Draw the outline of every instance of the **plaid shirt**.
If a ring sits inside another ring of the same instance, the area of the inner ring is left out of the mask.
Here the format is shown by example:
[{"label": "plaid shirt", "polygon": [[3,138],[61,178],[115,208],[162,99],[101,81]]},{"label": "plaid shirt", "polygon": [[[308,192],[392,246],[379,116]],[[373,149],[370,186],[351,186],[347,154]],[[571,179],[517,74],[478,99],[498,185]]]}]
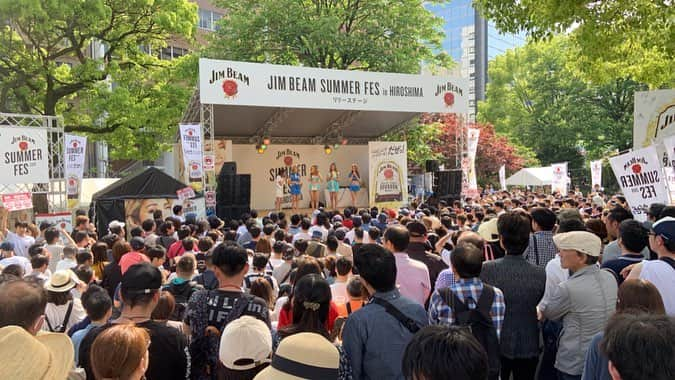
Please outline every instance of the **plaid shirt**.
[{"label": "plaid shirt", "polygon": [[[538,231],[531,235],[529,239],[529,243],[528,247],[523,254],[523,257],[529,262],[540,267],[545,268],[547,263],[551,260],[556,257],[557,251],[553,241],[553,235],[552,231]],[[535,250],[535,238],[536,240],[536,244],[537,250]],[[537,264],[537,253],[539,257]]]},{"label": "plaid shirt", "polygon": [[440,272],[438,276],[435,284],[434,289],[440,289],[453,286],[456,282],[454,274],[451,267]]},{"label": "plaid shirt", "polygon": [[[483,289],[483,282],[478,278],[472,278],[468,279],[458,279],[456,283],[450,287],[451,291],[470,309],[475,309]],[[446,301],[442,298],[436,289],[431,297],[428,313],[430,324],[446,324],[450,325],[454,324],[455,320],[453,311]],[[505,307],[504,297],[502,291],[494,286],[494,300],[490,311],[490,315],[495,326],[498,338],[500,335],[502,326],[504,321]]]}]

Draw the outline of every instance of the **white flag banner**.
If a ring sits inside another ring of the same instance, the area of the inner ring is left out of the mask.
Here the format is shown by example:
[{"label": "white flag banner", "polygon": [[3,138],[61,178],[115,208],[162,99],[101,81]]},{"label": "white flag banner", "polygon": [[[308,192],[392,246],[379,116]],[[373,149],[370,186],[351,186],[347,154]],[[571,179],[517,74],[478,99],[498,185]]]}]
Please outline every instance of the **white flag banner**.
[{"label": "white flag banner", "polygon": [[556,163],[551,165],[552,173],[552,192],[557,192],[561,193],[566,194],[567,190],[568,177],[567,172],[567,162],[562,163]]},{"label": "white flag banner", "polygon": [[655,146],[649,147],[637,150],[618,156],[610,158],[610,163],[618,182],[636,220],[641,221],[646,221],[647,217],[647,210],[652,203],[669,203],[669,196],[666,184],[666,180],[663,176],[663,172],[659,163],[658,156]]},{"label": "white flag banner", "polygon": [[507,189],[506,184],[506,172],[505,165],[502,165],[499,170],[499,176],[500,186],[501,190],[505,190]]},{"label": "white flag banner", "polygon": [[50,179],[49,174],[49,157],[47,129],[28,127],[1,126],[0,131],[0,157],[3,157],[0,161],[0,184],[19,184],[48,183]]},{"label": "white flag banner", "polygon": [[591,167],[591,176],[592,188],[595,189],[597,184],[598,188],[602,188],[602,160],[597,160],[595,161],[591,161],[590,165]]},{"label": "white flag banner", "polygon": [[663,142],[667,156],[667,165],[665,166],[675,167],[675,135],[674,135],[664,139]]},{"label": "white flag banner", "polygon": [[664,173],[666,180],[667,185],[669,192],[670,204],[671,204],[675,203],[675,167],[672,166],[668,166],[663,168]]},{"label": "white flag banner", "polygon": [[467,170],[467,175],[468,189],[472,196],[477,192],[477,181],[475,165],[477,151],[480,134],[480,130],[473,128],[468,128],[468,136],[467,140],[468,154],[469,164]]},{"label": "white flag banner", "polygon": [[203,173],[203,156],[201,126],[198,124],[180,124],[180,131],[185,171],[188,184],[199,183],[202,181]]},{"label": "white flag banner", "polygon": [[85,137],[68,134],[64,135],[65,143],[65,159],[65,175],[67,183],[67,194],[70,199],[78,199],[80,194],[85,162],[86,146],[87,138]]}]

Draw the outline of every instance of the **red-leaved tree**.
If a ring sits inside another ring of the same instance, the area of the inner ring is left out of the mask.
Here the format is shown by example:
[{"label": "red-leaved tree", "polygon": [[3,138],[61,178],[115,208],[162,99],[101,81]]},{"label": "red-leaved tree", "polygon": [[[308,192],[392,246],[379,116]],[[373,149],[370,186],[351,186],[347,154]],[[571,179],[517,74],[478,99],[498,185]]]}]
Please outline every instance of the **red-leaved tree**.
[{"label": "red-leaved tree", "polygon": [[[480,129],[480,134],[476,160],[476,170],[479,183],[483,185],[489,183],[498,184],[498,172],[501,165],[506,165],[507,176],[524,167],[527,160],[518,151],[517,147],[509,141],[507,137],[496,134],[493,124],[470,124],[470,127]],[[447,168],[454,168],[457,148],[456,137],[459,129],[457,114],[424,114],[419,121],[424,124],[437,124],[441,131],[438,141],[431,143],[433,151],[439,153],[442,157],[441,159]]]}]

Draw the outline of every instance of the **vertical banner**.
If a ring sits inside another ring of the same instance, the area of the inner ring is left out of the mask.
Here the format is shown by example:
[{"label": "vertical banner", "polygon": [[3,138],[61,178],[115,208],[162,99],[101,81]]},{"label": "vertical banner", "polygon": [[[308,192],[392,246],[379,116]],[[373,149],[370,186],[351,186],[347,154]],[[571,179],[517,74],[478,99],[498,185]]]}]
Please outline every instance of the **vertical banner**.
[{"label": "vertical banner", "polygon": [[675,167],[675,135],[674,135],[664,139],[663,142],[665,149],[667,157],[667,161],[664,166],[666,166]]},{"label": "vertical banner", "polygon": [[651,203],[669,203],[669,195],[666,186],[666,180],[663,176],[663,172],[660,165],[656,148],[653,146],[633,151],[622,155],[610,158],[610,163],[618,182],[636,220],[641,221],[645,221],[647,217],[646,213]]},{"label": "vertical banner", "polygon": [[670,204],[671,204],[675,203],[675,167],[671,166],[668,166],[663,168],[664,175],[666,179],[666,182],[669,193]]},{"label": "vertical banner", "polygon": [[48,183],[50,178],[49,175],[49,158],[47,129],[33,128],[6,127],[0,127],[0,168],[0,184],[17,184]]},{"label": "vertical banner", "polygon": [[466,195],[473,196],[477,196],[477,182],[475,164],[478,145],[480,133],[480,130],[475,128],[468,128],[467,144],[468,150],[467,152],[469,161],[467,171],[467,179],[469,194]]},{"label": "vertical banner", "polygon": [[188,184],[198,191],[202,191],[203,167],[203,158],[202,141],[201,126],[198,124],[180,124],[180,132],[184,165],[187,174]]},{"label": "vertical banner", "polygon": [[567,162],[552,164],[551,167],[553,173],[552,180],[552,192],[559,192],[565,194],[567,191],[568,178],[567,171]]},{"label": "vertical banner", "polygon": [[369,199],[370,205],[382,208],[398,208],[407,202],[407,146],[406,142],[369,142]]},{"label": "vertical banner", "polygon": [[74,208],[78,204],[81,191],[85,160],[87,137],[65,134],[64,138],[65,142],[64,158],[65,166],[65,174],[67,186],[68,208]]},{"label": "vertical banner", "polygon": [[602,160],[597,160],[595,161],[591,161],[590,163],[591,171],[591,175],[592,189],[596,189],[596,185],[598,188],[602,188]]},{"label": "vertical banner", "polygon": [[501,190],[505,190],[507,189],[506,184],[506,172],[505,165],[502,165],[499,170],[499,174],[500,188]]}]

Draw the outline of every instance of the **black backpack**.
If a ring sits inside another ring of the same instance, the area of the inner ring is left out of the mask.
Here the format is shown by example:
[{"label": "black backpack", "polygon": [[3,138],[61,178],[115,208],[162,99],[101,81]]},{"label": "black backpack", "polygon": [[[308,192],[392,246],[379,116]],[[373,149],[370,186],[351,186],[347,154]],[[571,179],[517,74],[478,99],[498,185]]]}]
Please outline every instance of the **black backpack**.
[{"label": "black backpack", "polygon": [[453,310],[455,325],[464,326],[468,326],[472,334],[484,348],[488,357],[489,379],[498,379],[500,368],[500,352],[499,341],[496,330],[491,317],[490,312],[495,295],[494,288],[484,283],[482,292],[475,309],[469,309],[466,304],[460,301],[456,294],[451,291],[450,288],[444,288],[439,291],[440,295],[451,308]]},{"label": "black backpack", "polygon": [[164,289],[173,295],[175,300],[175,306],[174,310],[168,320],[177,321],[183,321],[186,315],[188,302],[190,298],[195,291],[204,288],[193,281],[191,281],[185,286],[179,287],[172,283],[164,287]]},{"label": "black backpack", "polygon": [[273,281],[271,276],[265,274],[265,275],[258,273],[253,273],[255,274],[251,274],[244,277],[244,282],[246,289],[250,289],[252,282],[253,282],[259,278],[263,278],[268,281],[273,290],[274,288],[274,281]]}]

